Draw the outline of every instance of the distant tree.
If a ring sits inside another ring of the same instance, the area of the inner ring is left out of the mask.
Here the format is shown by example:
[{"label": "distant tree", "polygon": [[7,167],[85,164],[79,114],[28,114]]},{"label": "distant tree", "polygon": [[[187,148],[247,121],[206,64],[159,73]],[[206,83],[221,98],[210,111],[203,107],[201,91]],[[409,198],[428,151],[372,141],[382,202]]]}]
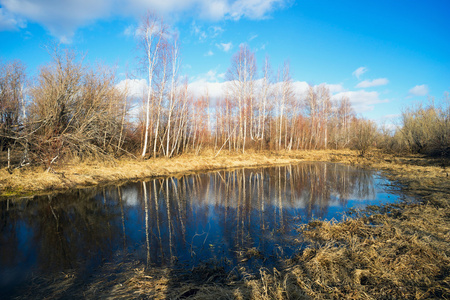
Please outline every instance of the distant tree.
[{"label": "distant tree", "polygon": [[248,130],[252,120],[252,112],[254,97],[254,84],[256,73],[256,67],[255,54],[251,51],[247,45],[241,45],[238,51],[234,55],[232,59],[231,65],[227,73],[227,78],[229,82],[227,87],[229,96],[237,105],[239,138],[238,142],[240,145],[244,154],[245,150],[246,140]]},{"label": "distant tree", "polygon": [[268,113],[270,110],[270,101],[273,97],[273,81],[272,76],[273,76],[270,63],[268,55],[266,56],[264,62],[263,69],[263,76],[261,80],[260,93],[259,91],[258,120],[258,128],[256,137],[261,141],[261,150],[264,147],[265,141],[266,122],[268,118]]},{"label": "distant tree", "polygon": [[277,147],[278,151],[282,149],[282,142],[284,136],[284,148],[288,150],[288,144],[292,144],[292,139],[290,143],[288,141],[288,122],[289,124],[288,115],[295,114],[295,108],[293,96],[292,79],[290,73],[290,64],[286,61],[283,66],[283,67],[279,72],[279,81],[277,90],[275,95],[278,110],[277,112],[278,114],[277,119],[279,120],[278,124]]},{"label": "distant tree", "polygon": [[330,92],[328,88],[325,84],[318,85],[317,91],[319,103],[319,128],[321,132],[321,139],[320,143],[324,149],[328,149],[328,128],[331,114],[332,106],[330,99]]},{"label": "distant tree", "polygon": [[410,151],[414,153],[419,153],[437,156],[448,157],[450,154],[450,101],[447,94],[446,97],[442,102],[442,106],[436,106],[433,101],[431,104],[425,107],[422,105],[405,109],[402,114],[402,122],[401,133]]},{"label": "distant tree", "polygon": [[348,97],[343,97],[332,105],[332,110],[330,140],[332,144],[334,144],[335,149],[344,148],[349,146],[352,138],[351,133],[351,124],[352,120],[356,117]]},{"label": "distant tree", "polygon": [[208,120],[209,113],[210,99],[207,89],[203,95],[195,99],[193,99],[191,108],[192,112],[191,127],[191,136],[192,150],[194,150],[196,154],[198,154],[210,136],[211,132],[209,131]]},{"label": "distant tree", "polygon": [[[439,113],[438,117],[438,121],[436,125],[436,132],[435,136],[433,140],[433,147],[437,153],[442,157],[442,159],[446,158],[450,158],[450,98],[449,93],[446,93],[443,102],[442,107],[438,108]],[[445,167],[444,160],[443,162]]]},{"label": "distant tree", "polygon": [[313,86],[309,85],[307,95],[304,102],[306,112],[309,117],[310,128],[309,131],[309,144],[308,149],[315,149],[318,141],[318,137],[319,133],[318,126],[319,109],[318,96]]},{"label": "distant tree", "polygon": [[377,132],[377,128],[375,123],[370,120],[360,119],[354,121],[354,132],[355,138],[354,147],[359,151],[361,156],[364,156],[369,148],[372,146],[375,140]]},{"label": "distant tree", "polygon": [[429,149],[433,138],[434,128],[438,122],[439,117],[433,105],[425,108],[421,105],[418,106],[405,109],[402,114],[402,121],[403,125],[401,130],[410,149],[414,153],[426,153]]}]

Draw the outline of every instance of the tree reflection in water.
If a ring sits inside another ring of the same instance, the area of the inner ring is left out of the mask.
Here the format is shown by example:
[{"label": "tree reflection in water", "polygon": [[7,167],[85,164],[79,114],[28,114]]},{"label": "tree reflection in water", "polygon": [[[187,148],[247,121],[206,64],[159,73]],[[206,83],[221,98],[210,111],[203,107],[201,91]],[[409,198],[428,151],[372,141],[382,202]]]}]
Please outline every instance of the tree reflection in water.
[{"label": "tree reflection in water", "polygon": [[270,266],[279,256],[288,255],[297,226],[313,218],[340,218],[340,214],[350,207],[389,201],[394,201],[398,196],[388,194],[381,189],[385,181],[374,172],[343,165],[324,163],[304,163],[295,165],[213,172],[170,178],[160,178],[137,183],[98,189],[84,189],[55,196],[35,197],[27,200],[13,199],[0,202],[1,212],[0,221],[0,289],[7,290],[19,285],[33,274],[43,274],[71,270],[85,278],[106,262],[119,262],[130,259],[138,259],[148,266],[166,265],[190,268],[201,262],[213,260],[231,268],[237,264],[246,263],[255,267]]}]

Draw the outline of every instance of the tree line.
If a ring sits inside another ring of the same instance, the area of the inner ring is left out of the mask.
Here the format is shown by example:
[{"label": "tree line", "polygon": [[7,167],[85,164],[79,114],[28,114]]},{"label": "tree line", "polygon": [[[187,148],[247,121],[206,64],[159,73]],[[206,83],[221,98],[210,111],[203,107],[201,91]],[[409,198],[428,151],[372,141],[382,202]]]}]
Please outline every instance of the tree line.
[{"label": "tree line", "polygon": [[426,105],[420,103],[406,108],[402,112],[400,120],[401,124],[395,132],[391,133],[381,133],[379,146],[392,152],[401,153],[417,153],[427,155],[433,157],[441,157],[443,165],[450,157],[450,97],[447,92],[440,104],[436,104],[433,98],[429,99],[429,103]]},{"label": "tree line", "polygon": [[306,94],[300,96],[295,92],[288,61],[276,73],[272,70],[269,58],[265,58],[259,74],[255,54],[247,45],[242,45],[232,57],[223,94],[220,99],[211,99],[207,90],[200,96],[192,94],[188,87],[188,80],[180,75],[181,60],[178,36],[156,14],[149,14],[142,20],[136,35],[141,55],[141,68],[149,86],[143,94],[138,116],[130,114],[133,103],[126,88],[118,88],[118,81],[112,68],[100,65],[91,66],[84,63],[83,58],[73,50],[55,45],[47,47],[52,61],[41,68],[35,78],[28,78],[24,64],[19,61],[0,62],[0,151],[14,150],[16,165],[41,164],[51,169],[53,163],[67,159],[107,159],[124,155],[146,158],[163,156],[170,157],[188,152],[200,153],[204,148],[213,149],[217,156],[222,150],[243,153],[249,149],[260,150],[305,150],[355,148],[363,155],[370,146],[377,146],[392,150],[444,155],[449,156],[449,96],[441,107],[434,106],[410,108],[403,112],[401,125],[395,133],[380,131],[374,122],[357,116],[348,98],[333,100],[327,85],[309,86]]}]

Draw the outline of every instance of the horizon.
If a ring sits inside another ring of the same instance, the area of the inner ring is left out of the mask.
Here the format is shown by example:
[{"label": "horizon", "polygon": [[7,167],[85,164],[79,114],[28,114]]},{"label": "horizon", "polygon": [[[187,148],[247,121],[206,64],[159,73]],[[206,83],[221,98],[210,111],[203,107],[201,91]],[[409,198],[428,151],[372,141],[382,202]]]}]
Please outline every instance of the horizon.
[{"label": "horizon", "polygon": [[290,62],[291,75],[299,97],[306,84],[328,86],[335,101],[346,95],[358,115],[374,121],[379,125],[395,126],[403,109],[419,103],[425,104],[433,100],[439,105],[450,90],[450,26],[446,19],[450,6],[449,1],[380,1],[364,5],[356,1],[319,1],[259,0],[220,0],[212,2],[201,0],[184,1],[170,0],[163,3],[156,1],[122,0],[112,4],[105,0],[94,2],[67,0],[56,3],[46,0],[37,1],[23,0],[0,0],[0,38],[2,42],[0,48],[0,60],[5,61],[20,59],[27,67],[27,75],[32,77],[38,74],[39,68],[52,60],[43,46],[49,43],[61,43],[86,55],[86,63],[101,62],[116,69],[118,82],[129,79],[138,84],[136,88],[144,88],[146,83],[145,75],[136,73],[138,69],[136,31],[143,12],[151,10],[162,16],[172,31],[178,33],[181,47],[181,74],[187,75],[191,92],[198,96],[207,88],[211,97],[220,97],[227,70],[230,66],[232,57],[241,44],[246,44],[256,55],[259,79],[265,55],[269,55],[274,75],[286,60]]}]

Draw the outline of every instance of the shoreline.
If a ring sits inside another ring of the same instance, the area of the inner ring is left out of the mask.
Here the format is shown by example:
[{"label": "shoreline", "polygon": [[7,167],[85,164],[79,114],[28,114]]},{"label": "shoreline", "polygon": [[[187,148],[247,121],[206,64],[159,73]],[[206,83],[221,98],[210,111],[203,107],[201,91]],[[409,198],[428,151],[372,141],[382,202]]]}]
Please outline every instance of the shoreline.
[{"label": "shoreline", "polygon": [[251,151],[244,154],[229,154],[225,153],[215,158],[213,151],[207,151],[197,156],[187,154],[172,158],[153,158],[145,160],[127,159],[120,159],[101,162],[97,161],[73,162],[54,166],[52,171],[47,171],[42,167],[28,167],[21,169],[13,169],[11,175],[6,168],[0,169],[0,198],[22,197],[67,191],[73,189],[104,185],[164,176],[177,176],[186,174],[216,170],[249,167],[257,167],[290,164],[305,161],[323,161],[355,164],[360,166],[360,162],[369,160],[357,157],[357,152],[350,150],[316,150],[314,151],[295,151],[287,152],[283,151],[277,152],[267,151],[255,152]]}]

